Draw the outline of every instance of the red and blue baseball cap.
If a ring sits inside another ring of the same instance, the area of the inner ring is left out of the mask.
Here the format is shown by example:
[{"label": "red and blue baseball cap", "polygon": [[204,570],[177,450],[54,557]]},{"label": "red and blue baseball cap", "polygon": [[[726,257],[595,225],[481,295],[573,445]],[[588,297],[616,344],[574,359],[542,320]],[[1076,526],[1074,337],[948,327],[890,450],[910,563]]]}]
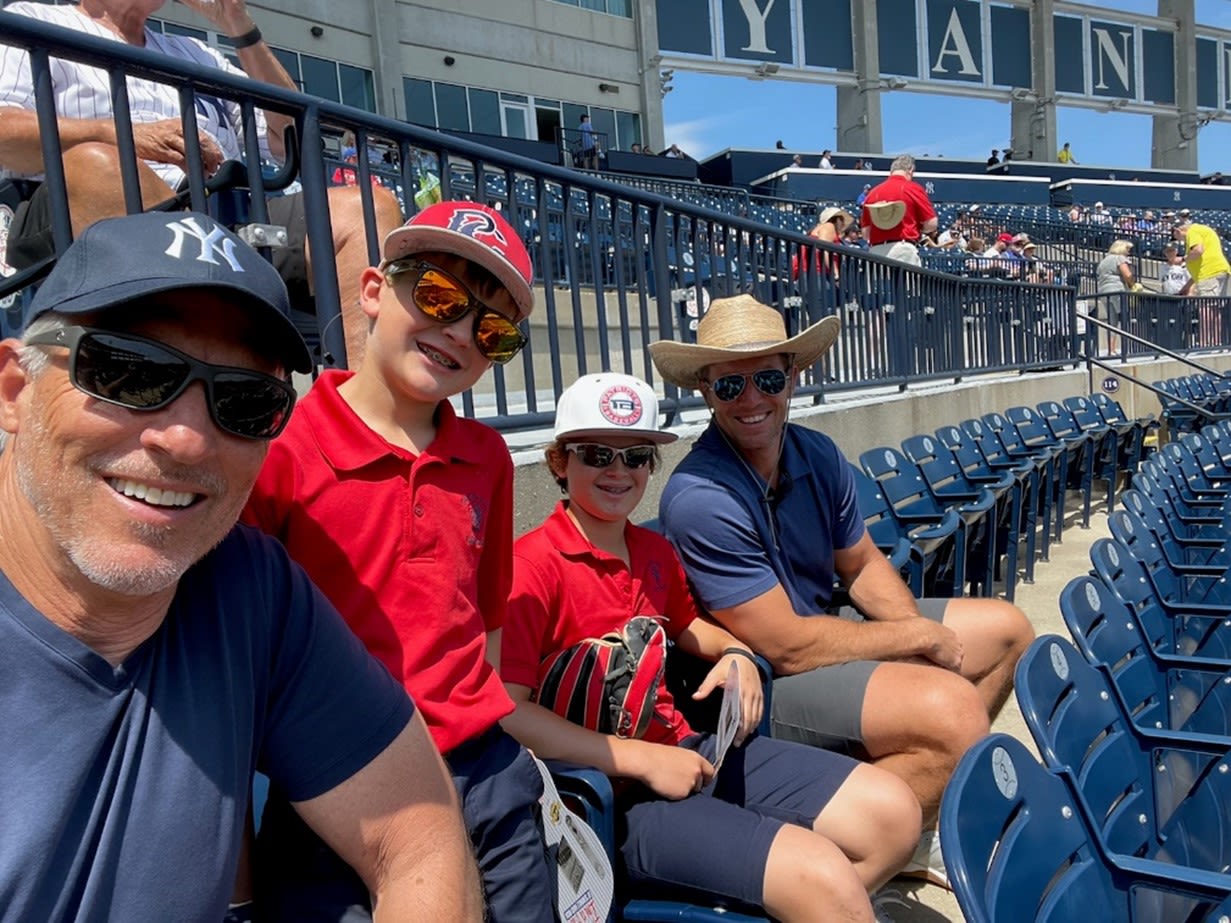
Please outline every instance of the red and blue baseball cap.
[{"label": "red and blue baseball cap", "polygon": [[533,308],[533,269],[530,255],[513,226],[497,211],[483,204],[465,201],[446,201],[431,205],[417,214],[404,225],[388,234],[383,242],[383,259],[386,263],[416,253],[435,251],[454,254],[485,268],[508,290],[519,310],[518,321],[528,316]]},{"label": "red and blue baseball cap", "polygon": [[314,367],[310,351],[291,319],[291,308],[286,286],[273,266],[245,242],[205,214],[190,212],[152,212],[99,220],[85,229],[61,256],[25,310],[23,327],[48,310],[67,315],[92,313],[137,302],[152,295],[178,290],[211,289],[245,305],[267,333],[279,358],[295,371],[308,372]]}]

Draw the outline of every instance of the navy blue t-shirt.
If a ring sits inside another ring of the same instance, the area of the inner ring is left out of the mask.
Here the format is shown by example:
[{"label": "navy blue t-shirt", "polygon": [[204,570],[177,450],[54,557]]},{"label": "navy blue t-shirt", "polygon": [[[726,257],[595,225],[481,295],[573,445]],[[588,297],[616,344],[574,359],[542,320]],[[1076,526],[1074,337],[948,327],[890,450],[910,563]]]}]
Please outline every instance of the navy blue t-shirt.
[{"label": "navy blue t-shirt", "polygon": [[675,545],[697,598],[707,610],[726,609],[747,602],[782,584],[796,614],[803,616],[826,612],[834,586],[833,550],[851,548],[865,534],[849,464],[830,438],[819,432],[793,425],[787,426],[776,495],[767,498],[764,482],[736,455],[713,422],[670,476],[660,502],[660,522],[665,535]]},{"label": "navy blue t-shirt", "polygon": [[43,617],[0,575],[0,921],[203,921],[219,923],[232,892],[254,768],[266,773],[296,801],[321,795],[360,770],[403,730],[414,710],[404,691],[371,656],[276,541],[238,525],[216,549],[184,575],[163,626],[117,668]]}]

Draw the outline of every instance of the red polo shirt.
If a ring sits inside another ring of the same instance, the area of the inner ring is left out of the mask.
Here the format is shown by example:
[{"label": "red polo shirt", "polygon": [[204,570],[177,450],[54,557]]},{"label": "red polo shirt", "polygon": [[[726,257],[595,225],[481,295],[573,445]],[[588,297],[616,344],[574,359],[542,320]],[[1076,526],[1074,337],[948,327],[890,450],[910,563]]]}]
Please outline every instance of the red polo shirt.
[{"label": "red polo shirt", "polygon": [[[919,241],[921,235],[920,228],[926,221],[936,217],[936,213],[923,187],[901,174],[891,174],[888,178],[869,191],[862,208],[860,226],[868,229],[868,238],[871,245],[900,240]],[[867,205],[887,201],[903,201],[906,205],[905,214],[901,223],[892,229],[882,230],[872,222]]]},{"label": "red polo shirt", "polygon": [[[577,528],[561,502],[543,525],[521,537],[514,548],[514,577],[503,641],[502,676],[506,682],[537,688],[539,663],[551,654],[584,640],[618,630],[637,615],[664,616],[667,635],[674,640],[698,615],[675,550],[661,534],[629,524],[624,528],[632,568],[617,557],[593,547]],[[693,733],[662,682],[658,692],[654,717],[645,736],[646,741],[675,745]]]},{"label": "red polo shirt", "polygon": [[368,648],[411,693],[442,753],[481,734],[514,709],[512,702],[485,656],[487,633],[503,627],[512,569],[512,463],[506,444],[496,431],[474,421],[458,418],[447,400],[439,405],[436,437],[426,451],[417,456],[384,440],[364,423],[336,391],[351,373],[327,370],[296,408],[287,429],[273,444],[244,512],[244,520],[279,538]]}]

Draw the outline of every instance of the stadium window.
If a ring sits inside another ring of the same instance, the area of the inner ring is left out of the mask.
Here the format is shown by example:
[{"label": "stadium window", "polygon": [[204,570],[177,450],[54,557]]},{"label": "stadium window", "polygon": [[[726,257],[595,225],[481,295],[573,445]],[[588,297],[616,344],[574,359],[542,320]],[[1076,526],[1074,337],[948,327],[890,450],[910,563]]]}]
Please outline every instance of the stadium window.
[{"label": "stadium window", "polygon": [[499,95],[494,91],[470,88],[469,94],[471,131],[495,135],[501,134],[501,117],[499,99]]},{"label": "stadium window", "polygon": [[602,141],[602,145],[605,149],[609,149],[617,144],[616,124],[615,113],[610,109],[592,107],[590,111],[593,129]]},{"label": "stadium window", "polygon": [[338,83],[338,72],[336,63],[322,58],[300,53],[300,62],[303,88],[306,93],[336,102],[341,102]]},{"label": "stadium window", "polygon": [[590,10],[628,18],[632,16],[630,0],[555,0],[560,2]]},{"label": "stadium window", "polygon": [[618,136],[614,143],[620,150],[630,150],[632,143],[641,143],[640,118],[638,113],[618,111],[615,113]]},{"label": "stadium window", "polygon": [[299,63],[299,57],[296,52],[271,45],[271,50],[275,56],[283,66],[299,89],[303,90],[303,82],[300,74]]},{"label": "stadium window", "polygon": [[439,83],[435,84],[438,118],[438,127],[443,129],[469,131],[470,126],[466,87],[452,84]]},{"label": "stadium window", "polygon": [[416,124],[432,127],[437,125],[432,81],[428,80],[404,77],[403,84],[406,103],[407,121]]},{"label": "stadium window", "polygon": [[342,103],[372,112],[376,111],[373,73],[369,70],[345,64],[338,64]]}]

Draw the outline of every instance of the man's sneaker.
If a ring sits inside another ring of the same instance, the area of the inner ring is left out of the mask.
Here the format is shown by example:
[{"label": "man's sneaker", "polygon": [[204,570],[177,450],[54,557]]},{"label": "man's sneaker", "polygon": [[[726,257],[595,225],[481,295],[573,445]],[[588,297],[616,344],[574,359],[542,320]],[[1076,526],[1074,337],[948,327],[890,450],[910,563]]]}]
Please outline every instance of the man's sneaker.
[{"label": "man's sneaker", "polygon": [[894,916],[889,912],[888,907],[903,907],[909,909],[909,905],[902,897],[901,892],[885,888],[870,897],[874,912],[875,923],[896,923]]},{"label": "man's sneaker", "polygon": [[943,888],[951,890],[942,854],[939,833],[935,827],[924,830],[914,854],[900,874],[907,877],[922,878]]}]

